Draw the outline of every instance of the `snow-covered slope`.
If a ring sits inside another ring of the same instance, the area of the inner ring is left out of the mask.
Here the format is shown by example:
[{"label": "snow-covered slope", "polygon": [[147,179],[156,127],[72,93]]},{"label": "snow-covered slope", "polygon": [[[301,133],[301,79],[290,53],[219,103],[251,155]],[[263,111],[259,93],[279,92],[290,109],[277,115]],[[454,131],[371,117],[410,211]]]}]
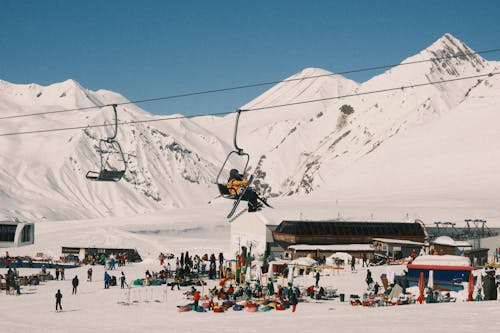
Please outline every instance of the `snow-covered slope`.
[{"label": "snow-covered slope", "polygon": [[[402,135],[408,129],[418,127],[424,123],[436,120],[470,98],[471,91],[492,80],[467,80],[339,99],[333,99],[313,103],[296,105],[253,112],[253,118],[242,122],[240,134],[242,144],[255,158],[254,163],[259,169],[259,175],[265,176],[265,182],[269,184],[268,193],[275,194],[309,193],[320,187],[335,188],[330,175],[341,173],[381,145],[389,142],[392,137]],[[331,76],[301,81],[283,82],[245,106],[251,109],[293,103],[299,100],[315,100],[392,88],[488,73],[494,70],[494,65],[487,62],[478,55],[474,55],[416,64],[398,66],[358,86],[340,76]],[[467,46],[447,34],[419,54],[404,61],[411,62],[437,57],[454,56],[458,53],[473,53]],[[355,111],[349,115],[341,113],[340,109],[343,104],[350,105]],[[324,72],[308,70],[307,76],[314,76]],[[311,88],[295,89],[299,82]],[[498,91],[492,86],[488,87],[493,92]],[[256,136],[267,140],[255,140]]]},{"label": "snow-covered slope", "polygon": [[[167,121],[120,126],[117,139],[129,157],[128,169],[124,179],[118,183],[101,183],[87,180],[84,175],[90,170],[99,170],[100,161],[97,151],[99,140],[112,134],[114,117],[110,106],[99,109],[93,109],[31,117],[5,119],[0,122],[0,132],[4,133],[105,124],[112,126],[65,131],[9,136],[1,137],[3,149],[0,153],[1,214],[35,218],[61,219],[66,218],[86,218],[111,215],[122,215],[169,207],[184,206],[189,203],[204,202],[215,193],[213,187],[209,185],[217,171],[218,157],[228,149],[226,145],[196,124],[188,120]],[[84,89],[74,80],[64,82],[45,87],[37,85],[16,85],[0,81],[0,113],[2,117],[59,110],[106,105],[110,103],[126,102],[125,98],[115,93],[102,90],[95,92]],[[120,122],[143,120],[153,120],[157,118],[132,105],[118,106],[118,117]],[[111,155],[111,161],[119,167],[118,155]],[[208,144],[212,149],[205,149]]]},{"label": "snow-covered slope", "polygon": [[[240,108],[252,111],[241,113],[237,142],[251,156],[250,171],[256,175],[255,185],[268,196],[310,195],[308,200],[323,200],[371,202],[378,206],[399,200],[402,206],[421,207],[467,203],[481,211],[489,210],[488,216],[500,216],[497,208],[500,198],[496,193],[500,180],[495,171],[500,161],[495,145],[500,139],[496,128],[500,115],[496,110],[500,98],[499,75],[420,86],[427,83],[460,78],[500,71],[500,63],[487,61],[450,34],[446,34],[420,53],[405,60],[401,64],[361,84],[321,69],[307,68],[279,84]],[[163,207],[183,207],[204,202],[216,194],[212,181],[232,145],[235,114],[223,118],[213,117],[137,124],[121,127],[117,138],[131,155],[129,168],[124,181],[117,184],[92,183],[84,179],[85,172],[98,168],[98,157],[95,151],[98,139],[110,132],[111,127],[7,137],[0,137],[3,149],[0,153],[0,195],[3,214],[55,218],[89,218],[105,215],[117,215],[154,210]],[[13,85],[0,80],[0,112],[1,116],[107,104],[125,101],[124,97],[108,91],[91,92],[71,80],[48,87]],[[112,123],[111,107],[88,110],[30,118],[18,118],[0,121],[1,133],[46,128],[83,126],[90,124]],[[152,120],[156,118],[133,105],[119,106],[119,121]],[[433,61],[424,61],[431,58],[441,58]],[[369,92],[387,90],[374,94]]]}]

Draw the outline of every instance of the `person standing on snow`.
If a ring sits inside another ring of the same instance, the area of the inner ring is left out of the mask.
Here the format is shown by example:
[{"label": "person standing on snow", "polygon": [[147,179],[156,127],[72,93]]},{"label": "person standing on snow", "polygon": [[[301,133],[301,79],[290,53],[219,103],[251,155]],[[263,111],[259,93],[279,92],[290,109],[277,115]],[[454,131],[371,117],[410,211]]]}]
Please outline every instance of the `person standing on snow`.
[{"label": "person standing on snow", "polygon": [[199,301],[200,299],[200,293],[199,291],[195,289],[193,293],[194,305],[194,310],[197,310]]},{"label": "person standing on snow", "polygon": [[62,295],[60,291],[60,289],[59,288],[56,294],[55,293],[56,303],[56,312],[58,309],[59,306],[59,310],[62,311],[61,301],[63,296]]},{"label": "person standing on snow", "polygon": [[121,289],[124,289],[126,283],[126,279],[124,274],[122,271],[121,274],[120,281],[121,285]]},{"label": "person standing on snow", "polygon": [[75,274],[75,276],[72,280],[72,284],[73,288],[72,290],[72,294],[77,294],[77,289],[79,282],[78,278]]},{"label": "person standing on snow", "polygon": [[293,292],[292,292],[289,299],[290,304],[292,307],[292,312],[295,312],[296,310],[296,306],[298,302],[296,294]]},{"label": "person standing on snow", "polygon": [[371,271],[368,268],[366,278],[365,280],[368,286],[369,288],[373,282],[372,275]]},{"label": "person standing on snow", "polygon": [[484,295],[484,300],[497,300],[497,292],[498,284],[496,281],[495,277],[495,273],[496,271],[494,267],[489,267],[485,269],[486,275],[487,276],[484,276],[482,280],[482,284]]},{"label": "person standing on snow", "polygon": [[109,286],[111,278],[109,274],[106,271],[104,274],[104,287],[105,289],[109,289]]},{"label": "person standing on snow", "polygon": [[315,279],[316,281],[315,286],[317,287],[319,286],[320,274],[319,270],[317,270],[315,275]]}]

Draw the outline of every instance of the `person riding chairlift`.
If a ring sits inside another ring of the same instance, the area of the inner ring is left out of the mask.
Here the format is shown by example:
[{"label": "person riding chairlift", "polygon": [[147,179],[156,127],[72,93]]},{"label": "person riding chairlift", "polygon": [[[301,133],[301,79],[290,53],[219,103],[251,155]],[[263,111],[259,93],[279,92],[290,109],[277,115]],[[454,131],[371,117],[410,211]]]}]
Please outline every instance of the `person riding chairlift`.
[{"label": "person riding chairlift", "polygon": [[[238,171],[237,169],[231,169],[229,178],[227,183],[227,187],[231,196],[238,196],[241,192],[243,188],[247,185],[248,181],[244,179],[242,175]],[[243,196],[241,200],[248,201],[248,211],[253,212],[257,211],[262,205],[258,203],[258,196],[253,188],[248,188]]]}]

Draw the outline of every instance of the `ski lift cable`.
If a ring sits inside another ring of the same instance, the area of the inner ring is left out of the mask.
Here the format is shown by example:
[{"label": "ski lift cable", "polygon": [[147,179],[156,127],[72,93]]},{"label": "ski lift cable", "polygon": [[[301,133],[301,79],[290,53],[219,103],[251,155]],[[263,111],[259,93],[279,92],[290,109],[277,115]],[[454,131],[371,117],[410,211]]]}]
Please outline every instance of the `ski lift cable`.
[{"label": "ski lift cable", "polygon": [[384,65],[370,67],[345,71],[336,73],[331,73],[304,77],[291,79],[272,81],[222,88],[191,92],[174,95],[139,100],[95,106],[49,111],[45,112],[6,116],[0,117],[0,120],[46,115],[95,109],[100,109],[112,105],[120,106],[121,105],[138,104],[150,102],[154,102],[166,100],[193,96],[239,90],[296,81],[332,76],[351,74],[382,69],[392,68],[392,67],[412,65],[422,63],[456,58],[460,57],[478,55],[488,53],[499,52],[500,48],[493,49],[475,52],[458,52],[457,54],[414,61],[404,63]]},{"label": "ski lift cable", "polygon": [[[492,72],[485,74],[481,74],[465,77],[435,81],[423,83],[369,91],[337,96],[323,98],[319,99],[295,102],[277,105],[260,107],[245,109],[239,109],[235,111],[221,112],[170,117],[144,120],[140,120],[124,122],[118,122],[117,125],[132,125],[136,124],[175,120],[196,118],[208,116],[219,116],[239,112],[244,112],[259,111],[269,109],[275,109],[288,106],[300,105],[305,104],[354,97],[400,90],[404,90],[410,88],[415,88],[432,85],[448,83],[484,77],[491,77],[494,75],[500,74],[500,72]],[[4,133],[0,133],[0,137],[19,135],[43,133],[93,128],[104,127],[109,126],[109,124],[98,124],[94,125],[78,126],[72,127],[36,130],[29,131]]]}]

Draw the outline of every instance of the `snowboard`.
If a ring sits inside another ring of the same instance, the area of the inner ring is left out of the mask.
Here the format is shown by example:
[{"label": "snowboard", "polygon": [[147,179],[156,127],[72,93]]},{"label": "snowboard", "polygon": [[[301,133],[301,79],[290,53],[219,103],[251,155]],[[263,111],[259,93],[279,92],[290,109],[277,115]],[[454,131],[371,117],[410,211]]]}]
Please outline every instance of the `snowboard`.
[{"label": "snowboard", "polygon": [[230,219],[232,217],[236,210],[242,198],[245,194],[248,188],[252,185],[254,178],[254,177],[255,176],[251,175],[245,187],[243,188],[235,201],[231,210],[227,216],[227,219]]}]

